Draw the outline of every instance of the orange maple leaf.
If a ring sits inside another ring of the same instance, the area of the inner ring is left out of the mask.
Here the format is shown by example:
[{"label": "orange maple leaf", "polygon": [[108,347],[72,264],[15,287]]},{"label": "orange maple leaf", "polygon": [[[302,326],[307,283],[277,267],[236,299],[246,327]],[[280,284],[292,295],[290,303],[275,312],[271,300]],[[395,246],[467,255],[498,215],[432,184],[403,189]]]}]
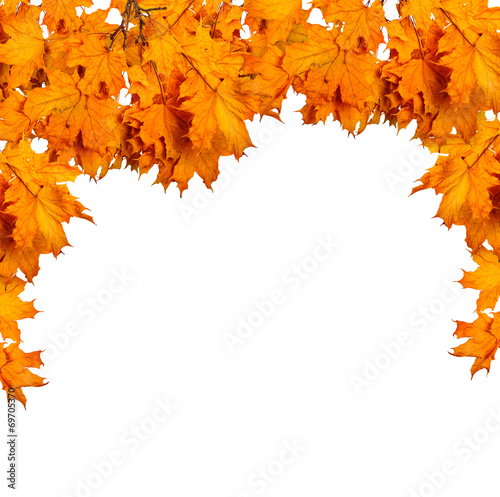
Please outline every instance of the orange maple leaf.
[{"label": "orange maple leaf", "polygon": [[453,351],[453,355],[460,357],[476,357],[471,370],[472,378],[480,369],[486,369],[489,373],[491,362],[495,357],[496,352],[500,344],[500,322],[498,318],[499,314],[494,312],[493,318],[483,313],[479,313],[477,320],[472,323],[463,322],[461,321],[457,322],[457,327],[455,334],[457,338],[468,338],[468,340],[457,347]]},{"label": "orange maple leaf", "polygon": [[23,392],[22,388],[30,386],[38,387],[46,385],[43,378],[31,372],[29,368],[38,368],[43,365],[40,355],[41,351],[26,353],[21,350],[18,343],[13,343],[9,345],[5,346],[6,344],[0,342],[0,381],[8,396],[10,394],[9,389],[14,389],[12,395],[26,407],[26,398]]}]

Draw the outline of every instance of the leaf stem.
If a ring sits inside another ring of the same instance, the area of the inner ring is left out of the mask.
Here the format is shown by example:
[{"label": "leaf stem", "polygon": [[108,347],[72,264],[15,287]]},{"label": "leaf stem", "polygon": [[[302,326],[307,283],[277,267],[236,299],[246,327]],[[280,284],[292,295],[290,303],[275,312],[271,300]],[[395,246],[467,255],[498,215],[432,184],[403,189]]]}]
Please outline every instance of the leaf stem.
[{"label": "leaf stem", "polygon": [[203,80],[211,90],[215,92],[216,90],[212,87],[201,73],[194,65],[189,58],[185,54],[181,52],[181,54],[188,62],[191,66],[198,74]]},{"label": "leaf stem", "polygon": [[421,59],[424,60],[424,56],[422,43],[416,27],[416,24],[414,19],[411,15],[410,18],[418,41],[420,53],[421,55]]},{"label": "leaf stem", "polygon": [[191,0],[191,1],[187,7],[186,7],[173,24],[168,27],[171,28],[178,22],[191,6],[194,2],[196,0]]},{"label": "leaf stem", "polygon": [[211,33],[210,34],[211,38],[214,38],[216,28],[221,10],[223,3],[222,1],[219,5],[216,17],[214,21],[213,25],[211,29]]},{"label": "leaf stem", "polygon": [[26,189],[32,196],[36,198],[37,196],[29,189],[27,185],[20,176],[16,173],[14,169],[10,164],[6,163],[6,164],[12,172],[17,179],[21,182]]},{"label": "leaf stem", "polygon": [[447,12],[442,8],[440,6],[440,9],[448,19],[451,23],[457,30],[461,35],[467,42],[470,46],[474,47],[474,46],[467,38],[463,33],[458,27],[455,22],[451,19]]},{"label": "leaf stem", "polygon": [[150,64],[154,70],[159,84],[162,100],[163,104],[166,105],[166,99],[164,93],[162,82],[161,82],[157,68],[156,62],[152,60],[151,59]]}]

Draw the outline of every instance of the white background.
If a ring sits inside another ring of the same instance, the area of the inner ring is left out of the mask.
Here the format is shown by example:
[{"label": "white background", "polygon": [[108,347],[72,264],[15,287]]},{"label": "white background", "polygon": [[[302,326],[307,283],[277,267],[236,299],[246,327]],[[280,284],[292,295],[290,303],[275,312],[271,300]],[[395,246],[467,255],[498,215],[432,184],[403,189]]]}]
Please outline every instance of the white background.
[{"label": "white background", "polygon": [[[267,120],[249,125],[255,146],[236,168],[232,158],[221,161],[222,176],[210,195],[197,177],[181,200],[174,186],[165,194],[161,186],[151,186],[155,172],[141,178],[129,171],[113,171],[97,185],[82,176],[71,189],[92,212],[97,226],[76,219],[66,229],[71,245],[58,260],[42,255],[40,274],[23,296],[45,312],[22,324],[24,350],[45,349],[43,375],[51,382],[41,389],[27,388],[28,410],[18,412],[18,497],[167,496],[241,497],[370,496],[379,497],[468,496],[496,490],[500,444],[500,368],[494,363],[488,379],[483,370],[470,382],[471,359],[456,359],[447,353],[456,344],[453,319],[474,320],[476,291],[460,289],[461,269],[474,269],[464,242],[464,229],[447,230],[434,215],[440,200],[430,191],[408,197],[412,185],[435,160],[410,139],[412,130],[397,133],[387,126],[373,127],[354,140],[335,124],[303,126],[298,113],[304,99],[294,96],[285,103],[283,125]],[[253,332],[230,350],[226,339],[237,334],[238,323],[256,312],[255,301],[262,303],[279,290],[284,298]],[[341,244],[327,259],[313,265],[319,237],[332,239]],[[315,269],[295,287],[286,278],[296,265]],[[157,410],[164,403],[175,406],[167,417]],[[116,273],[132,277],[124,286],[116,282]],[[98,300],[99,311],[90,311],[92,298]],[[402,332],[406,337],[405,346],[395,345]]]},{"label": "white background", "polygon": [[[284,125],[266,120],[250,124],[252,136],[259,148],[242,159],[234,175],[231,158],[222,162],[223,177],[214,188],[218,195],[208,195],[197,177],[181,200],[174,186],[165,194],[161,186],[151,186],[155,173],[141,178],[129,171],[113,171],[97,185],[82,176],[71,189],[91,211],[97,226],[76,219],[66,229],[72,246],[57,260],[44,255],[40,274],[23,296],[34,299],[42,313],[22,325],[25,350],[47,349],[43,374],[51,382],[41,389],[27,388],[28,410],[19,413],[19,472],[18,497],[104,496],[249,497],[349,496],[402,497],[419,495],[464,496],[495,489],[500,442],[490,415],[500,411],[500,370],[495,363],[488,379],[483,370],[470,382],[471,359],[454,358],[447,352],[456,344],[453,319],[474,320],[475,290],[444,291],[449,286],[459,290],[460,268],[474,269],[460,229],[447,230],[434,216],[439,200],[431,191],[408,197],[413,183],[435,160],[411,141],[412,131],[397,133],[387,126],[373,127],[354,140],[334,124],[303,127],[298,113],[303,98],[294,97],[285,103]],[[237,324],[279,288],[286,298],[252,335],[230,351],[223,337],[236,333]],[[282,280],[285,273],[314,255],[318,238],[331,236],[341,246],[294,290]],[[177,406],[164,422],[150,422],[156,406],[167,399]],[[405,331],[412,342],[384,359],[384,348]],[[109,294],[114,270],[134,277],[117,294]],[[90,315],[88,297],[105,301],[101,311]],[[435,474],[444,465],[455,470],[445,478]],[[121,465],[105,464],[119,452]],[[284,452],[287,443],[298,448],[296,455]],[[67,335],[73,324],[78,327],[77,337]],[[473,437],[472,449],[466,449],[467,437]],[[431,312],[430,319],[421,319],[420,312]],[[366,378],[361,388],[353,381]],[[432,485],[425,473],[434,473]]]}]

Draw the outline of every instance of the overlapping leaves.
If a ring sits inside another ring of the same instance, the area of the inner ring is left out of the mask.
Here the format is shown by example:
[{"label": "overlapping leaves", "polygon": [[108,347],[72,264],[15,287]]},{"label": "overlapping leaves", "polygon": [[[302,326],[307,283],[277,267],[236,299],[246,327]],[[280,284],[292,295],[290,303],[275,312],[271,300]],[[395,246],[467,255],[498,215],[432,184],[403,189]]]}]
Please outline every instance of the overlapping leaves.
[{"label": "overlapping leaves", "polygon": [[[0,332],[4,341],[0,353],[0,379],[4,388],[15,388],[23,402],[22,386],[39,386],[44,382],[28,370],[41,365],[39,353],[26,354],[19,349],[20,335],[17,321],[35,316],[34,306],[18,296],[39,271],[39,255],[50,253],[57,257],[68,243],[62,226],[75,217],[92,220],[67,187],[81,172],[98,181],[111,169],[128,167],[142,175],[157,166],[157,180],[165,189],[173,182],[182,192],[196,173],[208,187],[217,179],[219,157],[234,155],[238,160],[252,144],[244,121],[265,115],[277,118],[290,87],[307,97],[301,112],[305,123],[315,124],[332,116],[351,134],[358,134],[370,124],[386,122],[400,129],[416,123],[415,137],[438,156],[435,166],[424,175],[415,191],[432,188],[442,196],[438,214],[446,226],[463,225],[478,270],[464,275],[462,286],[479,290],[476,323],[458,323],[457,336],[470,339],[455,350],[455,355],[475,357],[473,372],[489,367],[498,346],[496,316],[493,312],[500,293],[500,165],[499,158],[500,122],[486,117],[500,112],[500,12],[483,0],[460,2],[453,0],[422,1],[400,0],[396,16],[388,18],[389,7],[378,0],[314,0],[307,10],[297,0],[246,0],[241,7],[228,0],[112,0],[107,8],[93,8],[92,0],[44,0],[37,6],[28,1],[5,0],[0,10],[0,140],[7,142],[0,156],[0,277],[3,285],[0,297]],[[38,139],[46,140],[47,151],[36,154],[31,144]]]}]

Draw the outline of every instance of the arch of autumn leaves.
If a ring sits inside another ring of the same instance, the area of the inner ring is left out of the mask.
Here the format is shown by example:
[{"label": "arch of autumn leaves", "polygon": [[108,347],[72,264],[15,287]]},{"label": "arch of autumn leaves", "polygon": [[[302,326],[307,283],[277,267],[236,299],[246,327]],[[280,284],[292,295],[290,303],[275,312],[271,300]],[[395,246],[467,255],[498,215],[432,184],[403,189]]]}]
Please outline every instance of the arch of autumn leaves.
[{"label": "arch of autumn leaves", "polygon": [[[314,0],[304,7],[301,0],[111,0],[108,9],[94,8],[92,0],[3,0],[0,10],[0,139],[6,144],[0,154],[0,376],[3,389],[14,389],[16,400],[27,403],[22,387],[44,385],[44,380],[30,370],[42,366],[40,353],[23,351],[18,321],[36,315],[34,304],[18,297],[39,271],[39,255],[52,253],[56,258],[68,243],[62,226],[74,216],[92,221],[82,204],[71,195],[67,185],[82,173],[98,181],[111,169],[128,167],[142,175],[158,165],[156,182],[166,188],[174,182],[182,193],[196,172],[208,187],[217,178],[219,156],[235,156],[238,160],[252,144],[244,122],[258,115],[279,119],[282,102],[290,88],[307,97],[301,112],[304,123],[313,124],[333,116],[351,135],[363,132],[368,124],[388,123],[400,129],[416,123],[415,138],[437,156],[436,164],[423,176],[414,191],[431,188],[442,195],[438,215],[446,226],[466,226],[466,242],[479,268],[463,275],[462,287],[480,290],[474,323],[457,322],[456,337],[469,339],[454,349],[454,355],[474,357],[472,373],[489,368],[500,342],[500,315],[493,311],[500,295],[500,124],[495,117],[500,110],[500,8],[489,8],[487,0],[392,0]],[[31,144],[36,137],[48,141],[45,153],[34,153]],[[111,11],[121,14],[120,25],[107,21]],[[321,23],[312,22],[311,12],[322,15]],[[131,96],[128,104],[119,103],[124,92]]]}]

